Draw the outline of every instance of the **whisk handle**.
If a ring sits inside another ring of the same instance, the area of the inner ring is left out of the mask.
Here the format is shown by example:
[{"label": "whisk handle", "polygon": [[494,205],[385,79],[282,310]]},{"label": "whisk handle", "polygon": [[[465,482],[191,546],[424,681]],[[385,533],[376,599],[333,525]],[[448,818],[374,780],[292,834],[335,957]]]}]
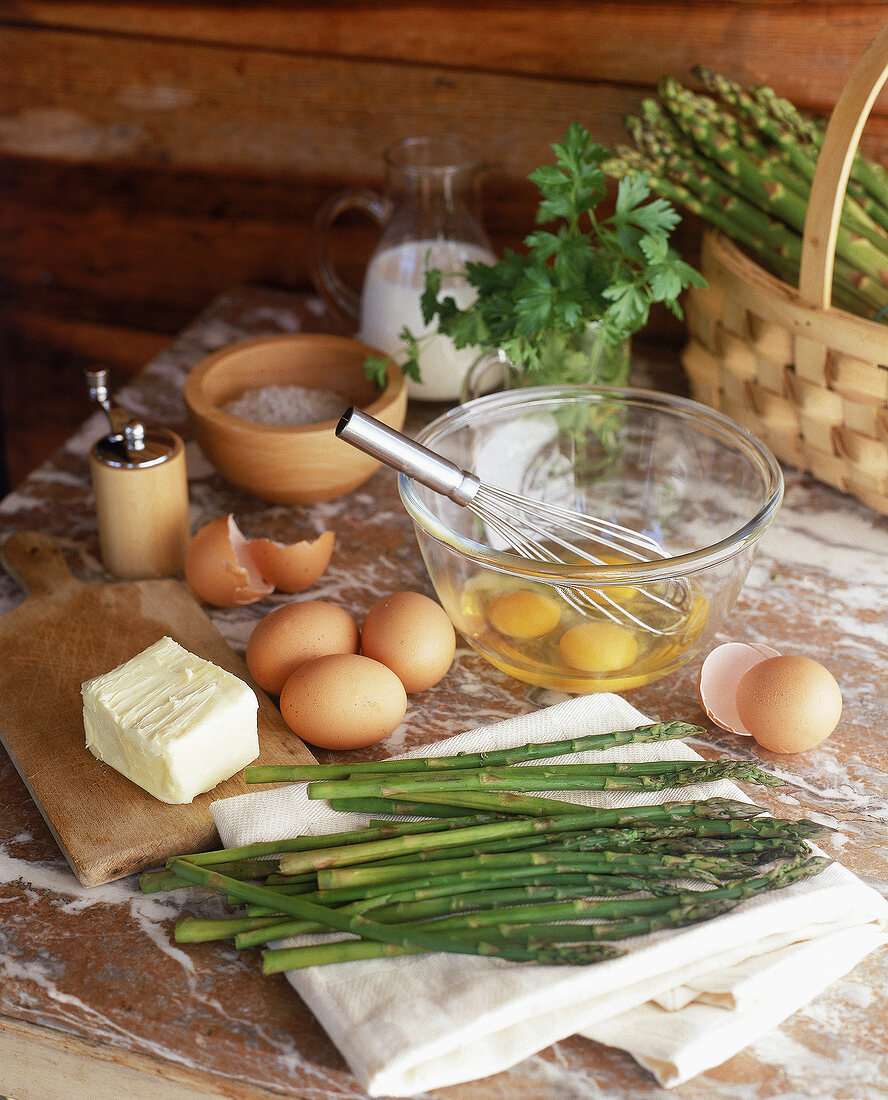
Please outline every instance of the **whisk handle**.
[{"label": "whisk handle", "polygon": [[475,475],[461,469],[455,464],[353,406],[343,413],[335,430],[337,436],[365,453],[461,505],[466,505],[473,500],[480,486],[480,481]]}]

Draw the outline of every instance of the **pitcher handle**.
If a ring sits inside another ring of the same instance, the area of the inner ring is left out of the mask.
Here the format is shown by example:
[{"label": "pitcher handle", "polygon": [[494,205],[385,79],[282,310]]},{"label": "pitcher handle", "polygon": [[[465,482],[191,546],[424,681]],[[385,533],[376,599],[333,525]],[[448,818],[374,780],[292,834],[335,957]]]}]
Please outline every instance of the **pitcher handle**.
[{"label": "pitcher handle", "polygon": [[348,321],[358,324],[360,316],[360,295],[341,278],[332,263],[326,249],[326,240],[328,231],[336,220],[345,212],[354,209],[365,211],[381,228],[389,218],[391,204],[381,194],[369,189],[348,189],[331,195],[321,206],[314,217],[312,240],[312,278],[316,288],[330,308]]},{"label": "pitcher handle", "polygon": [[469,368],[463,379],[460,395],[461,404],[504,388],[508,388],[511,364],[508,358],[501,349],[483,351]]}]

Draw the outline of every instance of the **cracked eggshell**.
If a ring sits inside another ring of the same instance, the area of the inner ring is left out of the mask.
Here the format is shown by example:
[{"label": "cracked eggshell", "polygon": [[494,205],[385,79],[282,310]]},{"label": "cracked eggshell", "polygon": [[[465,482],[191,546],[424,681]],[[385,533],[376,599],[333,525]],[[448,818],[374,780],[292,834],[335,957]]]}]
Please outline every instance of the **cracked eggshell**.
[{"label": "cracked eggshell", "polygon": [[721,728],[741,736],[751,736],[750,732],[743,723],[737,710],[736,699],[739,683],[749,669],[763,661],[780,655],[777,650],[760,643],[728,642],[713,649],[703,662],[698,679],[698,695],[702,706],[708,717]]},{"label": "cracked eggshell", "polygon": [[275,587],[262,577],[248,549],[248,542],[238,528],[233,516],[229,514],[210,521],[193,536],[186,551],[184,569],[186,581],[199,598],[217,607],[231,607],[249,604],[267,597]]},{"label": "cracked eggshell", "polygon": [[327,568],[333,552],[335,541],[334,531],[324,531],[318,538],[286,544],[268,539],[251,540],[248,544],[249,552],[262,577],[279,591],[291,594],[304,591],[316,582]]}]

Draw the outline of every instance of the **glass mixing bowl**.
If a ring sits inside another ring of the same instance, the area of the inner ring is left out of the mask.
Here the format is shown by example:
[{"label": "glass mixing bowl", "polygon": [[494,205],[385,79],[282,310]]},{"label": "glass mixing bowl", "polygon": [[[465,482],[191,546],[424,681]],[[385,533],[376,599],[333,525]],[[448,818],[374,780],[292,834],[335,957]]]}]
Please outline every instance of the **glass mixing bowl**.
[{"label": "glass mixing bowl", "polygon": [[[419,433],[416,441],[474,474],[496,492],[516,493],[549,506],[565,507],[640,532],[662,549],[653,561],[652,552],[592,539],[574,526],[550,538],[550,523],[543,517],[542,553],[561,561],[540,561],[511,549],[500,526],[401,474],[398,479],[401,498],[412,519],[423,559],[441,604],[469,645],[493,665],[524,682],[573,693],[625,690],[662,678],[706,651],[737,597],[751,565],[756,545],[783,502],[783,476],[775,457],[757,438],[723,415],[691,400],[650,391],[625,388],[558,386],[506,391],[475,399],[440,416]],[[517,519],[517,507],[506,502],[506,520]]]}]

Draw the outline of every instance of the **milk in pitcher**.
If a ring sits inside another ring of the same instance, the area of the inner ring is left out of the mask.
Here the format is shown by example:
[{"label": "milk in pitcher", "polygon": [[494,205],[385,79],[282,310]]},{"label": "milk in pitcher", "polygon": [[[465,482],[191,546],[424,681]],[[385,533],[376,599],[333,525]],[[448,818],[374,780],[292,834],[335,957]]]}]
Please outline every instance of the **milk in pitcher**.
[{"label": "milk in pitcher", "polygon": [[[361,301],[361,339],[391,356],[396,362],[403,360],[403,345],[400,334],[405,324],[414,336],[421,337],[434,330],[435,322],[429,327],[423,323],[420,301],[427,269],[439,269],[444,273],[440,296],[453,297],[459,307],[464,308],[473,302],[477,291],[457,273],[464,271],[465,261],[495,263],[494,254],[480,245],[450,240],[411,240],[379,252],[372,257],[365,278]],[[455,400],[459,398],[463,378],[480,353],[478,348],[456,349],[449,337],[436,335],[421,340],[419,361],[421,376],[419,384],[408,378],[408,396],[422,400]]]}]

